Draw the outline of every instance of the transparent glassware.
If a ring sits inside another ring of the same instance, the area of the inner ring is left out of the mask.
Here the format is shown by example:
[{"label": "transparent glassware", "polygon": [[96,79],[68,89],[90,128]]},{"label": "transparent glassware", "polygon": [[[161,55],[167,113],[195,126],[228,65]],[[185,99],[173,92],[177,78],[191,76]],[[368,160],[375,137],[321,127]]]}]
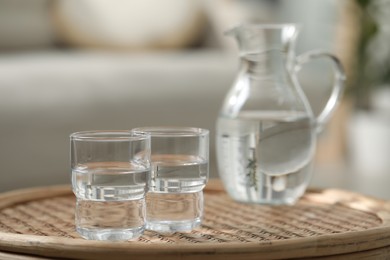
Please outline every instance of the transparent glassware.
[{"label": "transparent glassware", "polygon": [[145,201],[145,196],[147,189],[147,183],[150,176],[150,136],[146,134],[137,134],[126,131],[86,131],[74,133],[70,136],[71,146],[72,187],[77,199],[75,213],[75,220],[76,230],[83,238],[97,240],[121,241],[137,238],[144,232],[146,222],[145,217],[146,208]]},{"label": "transparent glassware", "polygon": [[204,203],[203,190],[207,182],[209,173],[209,131],[206,129],[187,127],[160,127],[145,127],[132,129],[132,133],[145,133],[150,135],[151,139],[151,177],[149,181],[149,188],[146,198],[146,229],[166,233],[189,231],[200,225],[202,221],[204,209]]},{"label": "transparent glassware", "polygon": [[[305,192],[311,176],[316,144],[316,135],[331,116],[342,94],[345,77],[341,64],[336,57],[328,53],[320,51],[311,51],[296,57],[294,51],[294,47],[298,32],[299,26],[292,24],[245,24],[228,31],[227,35],[234,36],[238,43],[241,65],[233,85],[225,99],[218,118],[216,144],[218,167],[220,177],[228,194],[237,201],[267,204],[293,204]],[[331,60],[334,68],[334,84],[330,98],[319,116],[315,117],[304,93],[299,84],[296,74],[303,64],[316,58],[326,58]]]}]

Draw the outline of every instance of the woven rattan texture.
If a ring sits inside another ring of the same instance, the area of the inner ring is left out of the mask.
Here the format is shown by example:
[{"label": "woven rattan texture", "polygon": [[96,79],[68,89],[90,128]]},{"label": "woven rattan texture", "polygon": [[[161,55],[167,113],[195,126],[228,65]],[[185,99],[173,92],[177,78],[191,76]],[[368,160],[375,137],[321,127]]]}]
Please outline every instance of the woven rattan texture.
[{"label": "woven rattan texture", "polygon": [[[305,195],[295,206],[269,206],[242,204],[234,202],[223,192],[205,192],[205,215],[202,226],[189,233],[160,234],[155,232],[148,231],[136,241],[128,241],[130,243],[219,243],[240,242],[244,243],[253,242],[281,240],[296,238],[317,236],[327,234],[344,233],[352,231],[361,231],[381,225],[381,220],[375,214],[354,209],[340,203],[331,204],[321,203],[311,199],[310,194]],[[61,196],[17,204],[0,210],[0,232],[72,238],[80,238],[75,231],[74,222],[74,213],[75,197],[70,194],[65,196]]]}]

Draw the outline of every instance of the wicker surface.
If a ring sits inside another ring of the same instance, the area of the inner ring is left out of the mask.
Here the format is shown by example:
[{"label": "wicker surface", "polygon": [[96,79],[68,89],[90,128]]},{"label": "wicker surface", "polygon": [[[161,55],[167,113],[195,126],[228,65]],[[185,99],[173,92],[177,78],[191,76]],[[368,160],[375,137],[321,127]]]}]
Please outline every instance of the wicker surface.
[{"label": "wicker surface", "polygon": [[237,254],[245,255],[247,259],[260,257],[281,258],[295,258],[346,254],[356,252],[383,250],[390,246],[389,205],[381,201],[338,190],[309,191],[295,206],[270,206],[242,204],[232,201],[217,182],[211,182],[205,192],[205,214],[202,226],[189,233],[177,233],[166,235],[148,231],[137,240],[114,243],[82,240],[74,229],[74,211],[75,199],[68,186],[54,187],[16,191],[0,195],[0,251],[58,257],[100,259],[114,255],[118,258],[132,256],[147,259],[160,255],[160,259],[176,259],[193,259],[200,255],[217,259],[235,259]]}]

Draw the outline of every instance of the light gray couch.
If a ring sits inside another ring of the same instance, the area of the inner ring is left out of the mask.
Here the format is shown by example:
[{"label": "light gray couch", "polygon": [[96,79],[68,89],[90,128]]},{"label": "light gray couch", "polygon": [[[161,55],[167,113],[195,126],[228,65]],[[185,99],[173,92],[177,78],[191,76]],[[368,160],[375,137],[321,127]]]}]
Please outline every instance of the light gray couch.
[{"label": "light gray couch", "polygon": [[220,105],[236,73],[237,61],[236,57],[216,50],[199,49],[182,51],[137,53],[123,53],[91,51],[65,51],[51,50],[0,54],[0,192],[18,188],[55,184],[70,183],[69,156],[69,135],[74,131],[104,129],[129,129],[140,126],[163,125],[193,126],[211,129],[210,149],[210,177],[217,177],[214,152],[214,126]]},{"label": "light gray couch", "polygon": [[[0,192],[17,188],[63,183],[70,183],[69,160],[69,134],[76,131],[99,129],[130,129],[134,127],[157,125],[176,125],[201,127],[210,129],[210,176],[216,177],[214,138],[214,127],[219,108],[226,93],[230,87],[238,65],[237,52],[229,53],[220,50],[231,50],[234,40],[222,40],[222,31],[239,20],[246,18],[248,9],[263,20],[273,17],[305,24],[297,49],[298,53],[315,48],[332,49],[334,32],[329,23],[334,17],[336,5],[326,0],[313,2],[308,0],[301,0],[299,4],[288,1],[256,1],[242,9],[236,6],[248,1],[208,1],[205,8],[209,24],[199,49],[178,49],[174,51],[133,53],[83,50],[74,48],[69,51],[55,47],[58,32],[51,22],[51,0],[1,0],[0,8]],[[320,69],[313,73],[309,68],[304,86],[315,111],[321,109],[328,96],[328,84],[320,78],[327,77]],[[41,47],[42,51],[24,51]],[[320,18],[314,10],[321,10]],[[20,51],[6,53],[15,49]]]}]

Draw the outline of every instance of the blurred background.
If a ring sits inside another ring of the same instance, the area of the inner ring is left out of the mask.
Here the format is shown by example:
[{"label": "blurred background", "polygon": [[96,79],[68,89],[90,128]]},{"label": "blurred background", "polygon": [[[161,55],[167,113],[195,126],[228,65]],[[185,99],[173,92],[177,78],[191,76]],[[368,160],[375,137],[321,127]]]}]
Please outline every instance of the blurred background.
[{"label": "blurred background", "polygon": [[[341,59],[348,77],[345,95],[333,118],[319,138],[315,170],[311,186],[343,188],[383,198],[390,199],[390,54],[390,1],[378,0],[267,0],[178,0],[144,1],[118,0],[114,2],[105,0],[0,0],[0,192],[20,188],[56,184],[70,183],[69,156],[69,135],[77,130],[128,129],[141,126],[164,125],[194,126],[211,129],[210,175],[214,178],[218,177],[215,161],[214,139],[216,118],[224,97],[231,86],[239,65],[237,49],[233,40],[222,35],[224,31],[242,22],[259,22],[268,23],[291,22],[303,24],[296,48],[297,54],[314,49],[322,49],[333,53]],[[332,82],[331,69],[328,63],[314,62],[309,66],[305,66],[298,77],[315,113],[319,114],[328,99]]]}]

